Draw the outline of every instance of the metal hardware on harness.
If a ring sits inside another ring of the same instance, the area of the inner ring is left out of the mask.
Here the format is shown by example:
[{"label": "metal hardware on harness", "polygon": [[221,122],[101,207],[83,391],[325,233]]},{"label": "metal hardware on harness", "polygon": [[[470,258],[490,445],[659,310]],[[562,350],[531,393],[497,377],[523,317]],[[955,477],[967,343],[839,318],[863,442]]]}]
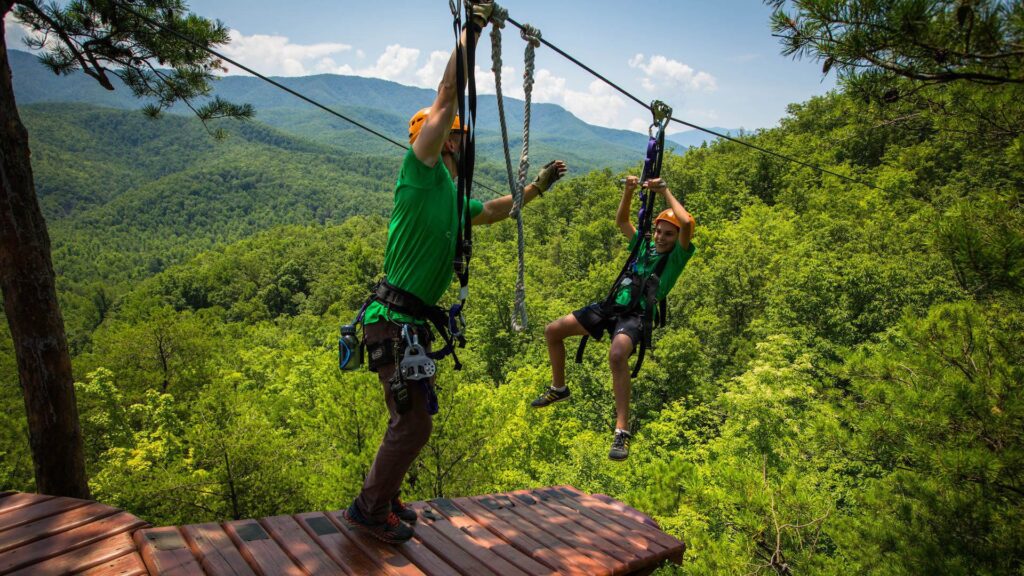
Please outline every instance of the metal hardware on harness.
[{"label": "metal hardware on harness", "polygon": [[436,373],[436,363],[428,357],[424,348],[419,344],[417,335],[409,330],[409,325],[405,324],[402,329],[402,338],[406,345],[399,368],[403,379],[410,381],[428,379]]},{"label": "metal hardware on harness", "polygon": [[670,119],[673,112],[672,108],[663,102],[656,100],[651,103],[651,110],[655,124],[661,124]]}]

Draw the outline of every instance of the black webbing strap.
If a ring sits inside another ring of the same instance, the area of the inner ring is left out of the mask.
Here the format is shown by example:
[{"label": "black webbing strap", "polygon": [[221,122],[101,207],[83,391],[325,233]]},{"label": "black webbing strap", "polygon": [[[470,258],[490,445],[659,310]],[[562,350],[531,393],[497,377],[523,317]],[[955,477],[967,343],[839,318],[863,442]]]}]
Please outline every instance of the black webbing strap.
[{"label": "black webbing strap", "polygon": [[[475,58],[476,36],[470,8],[466,3],[466,45],[462,45],[461,36],[462,26],[460,13],[456,11],[454,22],[454,30],[456,37],[456,70],[458,94],[458,112],[464,135],[461,142],[457,182],[457,216],[459,220],[456,243],[456,250],[453,267],[460,283],[459,312],[468,294],[469,267],[472,251],[472,217],[469,203],[472,196],[472,180],[475,164],[475,126],[477,103],[477,97],[475,81]],[[466,97],[468,88],[468,106]]]},{"label": "black webbing strap", "polygon": [[439,335],[445,343],[445,347],[440,350],[427,353],[428,357],[438,360],[450,354],[453,358],[455,370],[460,370],[462,366],[455,351],[456,346],[448,325],[448,312],[442,307],[428,305],[416,296],[393,285],[382,279],[375,287],[370,298],[387,306],[391,311],[428,321],[433,324]]},{"label": "black webbing strap", "polygon": [[[643,316],[641,340],[637,354],[637,359],[634,365],[631,377],[636,378],[642,366],[647,349],[652,347],[654,323],[654,315],[656,307],[660,310],[664,308],[665,299],[657,301],[657,291],[660,286],[660,280],[671,254],[672,253],[662,254],[651,276],[646,280],[641,292],[641,296],[646,299],[646,306]],[[659,319],[659,327],[664,325],[663,319]],[[650,284],[653,280],[654,284]]]},{"label": "black webbing strap", "polygon": [[[654,303],[648,300],[643,319],[641,339],[638,351],[638,357],[631,376],[636,377],[642,365],[646,350],[651,344],[654,324],[653,315]],[[652,273],[641,288],[641,295],[645,295],[649,289],[647,284],[653,279],[657,279],[659,286],[661,277],[667,265],[670,253],[661,256]],[[582,363],[585,348],[589,340],[589,335],[583,335],[576,352],[575,360],[577,364]],[[658,327],[663,327],[667,313],[666,299],[657,300],[659,314]],[[622,314],[630,312],[637,303],[635,302]]]},{"label": "black webbing strap", "polygon": [[[639,212],[637,232],[637,240],[604,301],[604,308],[611,308],[624,279],[634,272],[641,250],[646,250],[650,242],[652,221],[654,217],[654,208],[655,194],[641,192],[641,206]],[[662,167],[666,126],[671,117],[671,109],[659,102],[654,102],[651,107],[655,122],[651,125],[658,127],[657,133],[650,135],[641,179],[641,183],[653,178],[659,178]],[[638,359],[632,375],[635,378],[642,363],[647,344],[650,340],[650,334],[642,335]],[[581,363],[589,336],[584,335],[578,347],[575,359],[575,363]],[[665,255],[658,263],[653,274],[660,278],[669,255]],[[650,321],[644,321],[645,333],[649,330]]]}]

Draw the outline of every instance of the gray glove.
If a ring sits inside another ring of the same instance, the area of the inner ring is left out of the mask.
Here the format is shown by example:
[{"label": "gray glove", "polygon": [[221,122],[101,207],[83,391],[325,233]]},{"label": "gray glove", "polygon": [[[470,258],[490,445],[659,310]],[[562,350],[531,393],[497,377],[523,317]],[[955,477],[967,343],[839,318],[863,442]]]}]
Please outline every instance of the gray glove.
[{"label": "gray glove", "polygon": [[537,187],[540,193],[546,192],[549,188],[563,176],[567,169],[565,163],[556,159],[543,166],[538,173],[532,184]]}]

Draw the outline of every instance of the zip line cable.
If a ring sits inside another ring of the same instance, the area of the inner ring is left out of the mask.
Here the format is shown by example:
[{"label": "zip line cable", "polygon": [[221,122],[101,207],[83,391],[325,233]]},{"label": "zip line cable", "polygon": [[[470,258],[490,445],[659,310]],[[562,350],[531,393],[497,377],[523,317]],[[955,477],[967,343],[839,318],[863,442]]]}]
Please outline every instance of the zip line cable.
[{"label": "zip line cable", "polygon": [[[408,150],[407,146],[310,98],[204,45],[185,35],[150,18],[117,0],[113,0],[113,3],[141,20],[198,48],[251,74],[256,77],[317,107],[403,149]],[[476,184],[493,193],[498,194],[496,190],[482,183],[476,182]]]},{"label": "zip line cable", "polygon": [[[885,191],[881,187],[841,174],[759,146],[671,116],[670,120],[695,129],[776,157],[812,169],[821,173],[829,174],[850,182],[866,186],[870,188]],[[543,38],[539,38],[540,42],[562,56],[610,86],[631,100],[651,111],[651,106],[633,95],[627,91]],[[508,16],[507,21],[523,31],[524,26]]]},{"label": "zip line cable", "polygon": [[[317,107],[405,150],[407,146],[304,95],[198,42],[193,39],[142,14],[118,0],[112,0],[114,4],[143,21],[251,74],[256,77]],[[880,187],[806,162],[792,157],[671,116],[672,121],[714,136],[811,169],[822,173],[831,175],[852,183],[858,184],[877,190],[885,190]],[[646,109],[651,110],[649,105],[580,61],[543,38],[539,38],[540,42],[560,55],[602,81],[628,98]],[[523,31],[524,26],[509,16],[507,21]],[[477,184],[496,195],[497,191],[482,183]]]}]

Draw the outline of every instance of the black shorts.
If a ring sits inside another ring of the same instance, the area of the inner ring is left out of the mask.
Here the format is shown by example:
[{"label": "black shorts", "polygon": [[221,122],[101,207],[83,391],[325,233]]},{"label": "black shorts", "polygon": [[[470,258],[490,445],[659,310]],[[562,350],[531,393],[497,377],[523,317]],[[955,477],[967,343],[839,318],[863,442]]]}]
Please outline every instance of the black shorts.
[{"label": "black shorts", "polygon": [[604,312],[600,303],[594,303],[574,312],[572,314],[594,340],[600,340],[604,332],[608,332],[613,339],[615,335],[622,333],[630,337],[635,348],[641,341],[643,330],[643,319],[640,310],[620,315],[609,315]]}]

